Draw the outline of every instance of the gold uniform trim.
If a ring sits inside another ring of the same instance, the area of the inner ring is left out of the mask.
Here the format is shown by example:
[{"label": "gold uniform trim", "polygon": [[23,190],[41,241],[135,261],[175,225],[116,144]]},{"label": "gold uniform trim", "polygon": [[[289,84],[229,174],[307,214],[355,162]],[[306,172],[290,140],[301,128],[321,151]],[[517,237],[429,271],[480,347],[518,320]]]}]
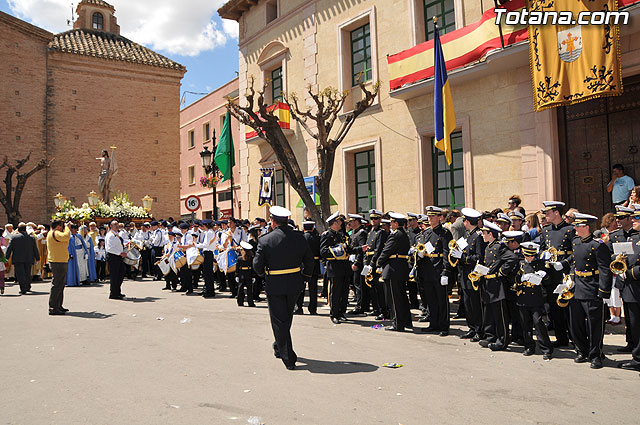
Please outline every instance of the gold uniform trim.
[{"label": "gold uniform trim", "polygon": [[402,259],[409,259],[409,256],[407,255],[392,255],[388,258],[391,259],[397,258]]},{"label": "gold uniform trim", "polygon": [[291,274],[296,273],[301,271],[301,270],[300,266],[296,268],[287,269],[275,270],[270,270],[266,271],[266,275],[278,275]]},{"label": "gold uniform trim", "polygon": [[600,273],[599,270],[587,272],[576,270],[575,269],[575,274],[578,276],[583,277],[587,277],[595,275],[597,275]]}]

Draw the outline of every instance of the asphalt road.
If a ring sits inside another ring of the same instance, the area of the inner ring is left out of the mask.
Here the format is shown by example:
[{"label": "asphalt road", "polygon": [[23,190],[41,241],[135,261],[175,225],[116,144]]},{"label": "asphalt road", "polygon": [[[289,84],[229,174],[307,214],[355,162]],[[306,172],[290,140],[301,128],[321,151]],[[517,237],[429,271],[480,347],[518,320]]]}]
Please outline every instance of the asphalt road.
[{"label": "asphalt road", "polygon": [[[370,317],[359,317],[348,323],[333,326],[324,307],[318,316],[295,316],[292,335],[299,361],[297,371],[287,371],[281,361],[274,358],[271,348],[272,338],[266,303],[259,303],[257,308],[239,307],[226,295],[210,300],[162,291],[163,282],[124,282],[123,291],[129,298],[125,301],[108,300],[108,286],[65,288],[65,306],[72,311],[65,316],[47,316],[48,282],[32,285],[37,294],[17,297],[18,287],[10,286],[0,300],[0,424],[405,424],[459,424],[582,423],[637,424],[640,412],[637,400],[640,383],[638,373],[617,369],[613,360],[627,360],[631,355],[612,354],[615,348],[624,344],[624,335],[605,335],[605,349],[609,359],[602,370],[591,370],[588,364],[573,364],[574,352],[561,350],[551,362],[543,361],[541,355],[522,357],[522,346],[495,353],[452,335],[447,337],[417,333],[393,333],[371,327],[375,322]],[[452,334],[461,334],[462,321],[454,321]],[[404,367],[393,369],[382,367],[385,362],[401,363]]]}]

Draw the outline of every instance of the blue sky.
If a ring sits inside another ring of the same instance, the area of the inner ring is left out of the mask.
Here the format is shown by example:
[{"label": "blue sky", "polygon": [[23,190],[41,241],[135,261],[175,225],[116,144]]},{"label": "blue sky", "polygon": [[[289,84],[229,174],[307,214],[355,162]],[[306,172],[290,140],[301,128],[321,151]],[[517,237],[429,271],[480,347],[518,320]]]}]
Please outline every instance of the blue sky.
[{"label": "blue sky", "polygon": [[[238,67],[237,24],[232,21],[221,20],[216,11],[225,0],[188,0],[184,2],[172,0],[106,0],[116,8],[115,15],[121,28],[121,34],[131,40],[144,45],[186,66],[187,72],[182,82],[182,92],[209,92],[235,78]],[[0,10],[55,33],[62,32],[70,28],[65,21],[71,17],[71,3],[75,7],[80,0],[0,0]],[[185,107],[203,96],[186,93]]]}]

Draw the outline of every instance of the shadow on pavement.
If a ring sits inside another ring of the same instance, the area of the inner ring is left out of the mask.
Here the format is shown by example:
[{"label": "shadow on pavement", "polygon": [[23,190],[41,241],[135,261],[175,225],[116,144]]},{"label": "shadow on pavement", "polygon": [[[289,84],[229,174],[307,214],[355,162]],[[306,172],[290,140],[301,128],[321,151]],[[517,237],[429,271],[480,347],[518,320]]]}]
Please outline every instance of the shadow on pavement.
[{"label": "shadow on pavement", "polygon": [[115,315],[116,314],[105,314],[94,311],[92,312],[68,312],[67,311],[66,316],[78,317],[82,318],[97,319],[106,319],[111,317]]},{"label": "shadow on pavement", "polygon": [[372,372],[376,371],[379,367],[372,364],[355,362],[327,361],[308,359],[299,357],[297,361],[304,365],[297,366],[297,370],[306,370],[312,373],[331,374],[346,374],[357,373]]},{"label": "shadow on pavement", "polygon": [[139,303],[154,302],[164,298],[152,297],[137,298],[133,297],[128,297],[123,300],[126,301],[134,303]]}]

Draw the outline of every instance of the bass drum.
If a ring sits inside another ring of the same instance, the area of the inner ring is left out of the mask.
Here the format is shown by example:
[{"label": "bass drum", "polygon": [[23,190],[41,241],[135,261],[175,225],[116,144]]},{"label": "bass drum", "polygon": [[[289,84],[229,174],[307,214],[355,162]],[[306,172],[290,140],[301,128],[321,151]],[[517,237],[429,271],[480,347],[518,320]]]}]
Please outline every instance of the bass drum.
[{"label": "bass drum", "polygon": [[137,266],[139,261],[141,257],[139,250],[135,248],[131,248],[127,253],[127,256],[123,259],[124,263],[130,266]]}]

